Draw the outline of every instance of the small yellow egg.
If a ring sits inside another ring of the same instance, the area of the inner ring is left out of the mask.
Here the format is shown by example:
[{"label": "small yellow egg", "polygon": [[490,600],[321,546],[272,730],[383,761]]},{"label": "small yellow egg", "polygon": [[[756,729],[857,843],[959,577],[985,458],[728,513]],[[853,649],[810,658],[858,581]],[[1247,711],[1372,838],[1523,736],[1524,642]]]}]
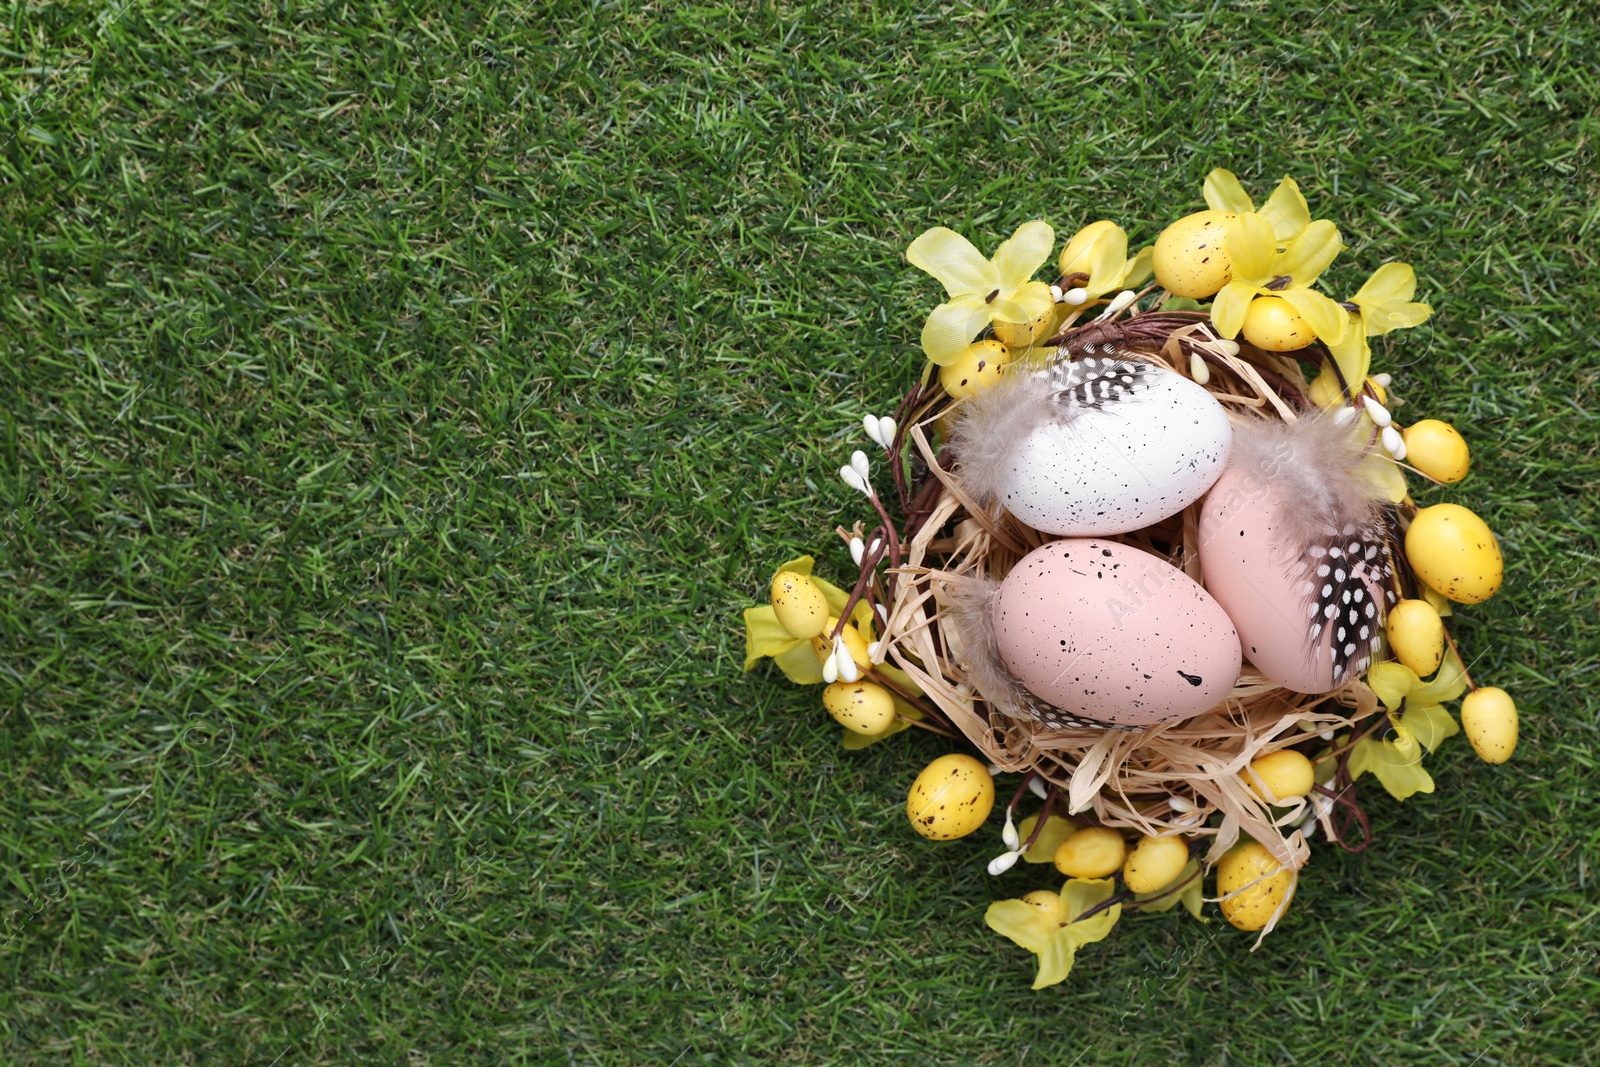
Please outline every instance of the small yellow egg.
[{"label": "small yellow egg", "polygon": [[1137,893],[1154,892],[1172,883],[1181,873],[1188,861],[1189,853],[1188,844],[1183,838],[1175,836],[1145,836],[1140,838],[1128,855],[1123,868],[1123,876],[1128,890]]},{"label": "small yellow egg", "polygon": [[1268,351],[1287,352],[1305,348],[1315,340],[1315,334],[1310,324],[1285,300],[1279,297],[1262,295],[1255,298],[1249,306],[1241,331],[1245,339],[1257,347]]},{"label": "small yellow egg", "polygon": [[1038,909],[1054,921],[1060,922],[1061,904],[1061,898],[1058,892],[1047,890],[1035,890],[1024,895],[1021,899],[1024,903]]},{"label": "small yellow egg", "polygon": [[1024,348],[1047,336],[1055,318],[1056,306],[1052,304],[1030,322],[1016,323],[997,319],[992,322],[993,337],[1005,346],[1015,349]]},{"label": "small yellow egg", "polygon": [[918,834],[933,840],[951,840],[965,836],[979,828],[988,817],[994,803],[994,783],[984,764],[967,755],[951,754],[935,760],[924,769],[911,786],[907,801],[907,817]]},{"label": "small yellow egg", "polygon": [[1421,677],[1428,677],[1436,671],[1441,663],[1445,644],[1445,631],[1438,611],[1425,600],[1404,599],[1389,610],[1386,623],[1386,633],[1390,647],[1398,661]]},{"label": "small yellow egg", "polygon": [[894,699],[887,689],[874,683],[857,681],[853,683],[837,682],[824,687],[822,698],[824,706],[831,716],[848,730],[865,735],[875,735],[883,732],[894,722]]},{"label": "small yellow egg", "polygon": [[1126,842],[1120,833],[1113,829],[1098,827],[1089,827],[1072,834],[1055,850],[1054,863],[1058,871],[1071,878],[1101,878],[1109,876],[1123,867],[1127,853]]},{"label": "small yellow egg", "polygon": [[811,639],[822,633],[828,623],[829,609],[824,594],[809,577],[795,572],[784,571],[775,576],[770,591],[770,601],[780,626],[792,637],[799,639]]},{"label": "small yellow egg", "polygon": [[[1283,803],[1303,796],[1312,790],[1315,780],[1314,764],[1304,754],[1291,749],[1286,749],[1266,755],[1252,762],[1239,776],[1257,797],[1269,803]],[[1271,796],[1262,790],[1263,784]]]},{"label": "small yellow egg", "polygon": [[1451,600],[1462,603],[1481,603],[1499,591],[1503,577],[1503,560],[1497,540],[1482,519],[1465,507],[1447,502],[1418,510],[1407,532],[1405,542],[1406,554],[1415,572],[1428,585]]},{"label": "small yellow egg", "polygon": [[1001,379],[1005,362],[1008,357],[1006,346],[996,339],[972,343],[951,363],[939,369],[939,379],[947,394],[954,400],[960,400],[992,387]]},{"label": "small yellow egg", "polygon": [[1248,931],[1260,930],[1266,925],[1282,903],[1292,900],[1297,880],[1294,872],[1283,867],[1265,847],[1255,842],[1247,842],[1229,851],[1217,865],[1217,890],[1222,897],[1237,892],[1257,878],[1263,879],[1230,899],[1223,899],[1220,906],[1226,919],[1237,928]]},{"label": "small yellow egg", "polygon": [[1519,717],[1514,701],[1504,690],[1494,687],[1484,687],[1469,693],[1463,701],[1461,708],[1461,723],[1468,740],[1481,759],[1492,764],[1504,764],[1513,754],[1519,735]]},{"label": "small yellow egg", "polygon": [[1385,388],[1382,383],[1372,376],[1369,376],[1366,380],[1366,388],[1374,394],[1379,404],[1388,405],[1387,393]]},{"label": "small yellow egg", "polygon": [[1186,216],[1169,225],[1158,237],[1154,245],[1153,263],[1156,280],[1172,294],[1179,297],[1202,298],[1214,295],[1232,279],[1231,262],[1224,243],[1226,225],[1238,217],[1235,213],[1208,209]]},{"label": "small yellow egg", "polygon": [[[858,667],[863,670],[871,669],[871,662],[866,641],[853,623],[844,627],[841,635],[847,650]],[[829,617],[822,631],[812,639],[812,647],[820,662],[824,661],[832,654],[832,635],[838,623],[838,618]]]},{"label": "small yellow egg", "polygon": [[1439,420],[1427,419],[1413,424],[1401,432],[1406,450],[1406,461],[1427,476],[1441,482],[1454,483],[1465,477],[1470,467],[1470,452],[1466,443],[1457,430],[1450,424]]}]

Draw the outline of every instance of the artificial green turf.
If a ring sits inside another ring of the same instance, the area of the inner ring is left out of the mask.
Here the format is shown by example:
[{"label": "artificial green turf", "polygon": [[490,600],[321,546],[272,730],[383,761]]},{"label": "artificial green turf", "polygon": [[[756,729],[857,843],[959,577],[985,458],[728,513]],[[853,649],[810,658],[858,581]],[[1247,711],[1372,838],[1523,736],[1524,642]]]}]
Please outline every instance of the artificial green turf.
[{"label": "artificial green turf", "polygon": [[[140,3],[11,8],[0,58],[0,341],[4,346],[0,552],[0,797],[0,1044],[4,1063],[1383,1063],[1595,1063],[1597,594],[1596,105],[1600,31],[1582,5],[1395,4],[723,6]],[[1253,955],[1247,935],[1173,914],[1124,920],[1060,988],[1031,992],[1032,959],[983,927],[987,902],[1052,883],[1035,869],[986,877],[996,832],[935,848],[912,836],[901,810],[909,778],[947,744],[921,732],[850,755],[815,700],[769,672],[742,676],[738,610],[762,598],[773,565],[807,549],[837,578],[849,562],[828,531],[866,515],[832,473],[920,367],[915,337],[938,288],[901,258],[924,227],[948,223],[989,249],[1023,220],[1120,220],[1138,244],[1199,203],[1201,176],[1230,165],[1260,197],[1288,172],[1351,246],[1328,280],[1342,294],[1390,257],[1416,264],[1433,322],[1378,347],[1410,409],[1456,421],[1476,453],[1469,481],[1424,497],[1466,501],[1494,526],[1507,552],[1506,591],[1455,622],[1475,675],[1513,691],[1523,712],[1523,745],[1509,766],[1483,766],[1458,738],[1431,761],[1440,789],[1402,806],[1365,792],[1379,844],[1358,857],[1319,847],[1286,923]]]}]

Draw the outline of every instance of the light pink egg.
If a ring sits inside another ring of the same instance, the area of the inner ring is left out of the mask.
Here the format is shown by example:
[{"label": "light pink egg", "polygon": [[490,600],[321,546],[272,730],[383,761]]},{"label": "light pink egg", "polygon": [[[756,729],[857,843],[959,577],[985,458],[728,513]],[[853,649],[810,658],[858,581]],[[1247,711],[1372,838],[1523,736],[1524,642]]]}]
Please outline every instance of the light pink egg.
[{"label": "light pink egg", "polygon": [[1200,559],[1207,589],[1236,625],[1246,659],[1271,681],[1298,693],[1324,693],[1338,688],[1369,663],[1381,629],[1385,603],[1385,565],[1380,545],[1354,526],[1319,528],[1317,538],[1307,541],[1305,502],[1292,499],[1283,486],[1231,464],[1203,501],[1199,523]]},{"label": "light pink egg", "polygon": [[992,616],[999,655],[1009,670],[1031,693],[1070,716],[1127,726],[1140,726],[1185,719],[1220,703],[1237,681],[1242,659],[1238,636],[1226,613],[1200,585],[1158,557],[1117,542],[1076,538],[1053,541],[1029,553],[1008,573],[993,601]]}]

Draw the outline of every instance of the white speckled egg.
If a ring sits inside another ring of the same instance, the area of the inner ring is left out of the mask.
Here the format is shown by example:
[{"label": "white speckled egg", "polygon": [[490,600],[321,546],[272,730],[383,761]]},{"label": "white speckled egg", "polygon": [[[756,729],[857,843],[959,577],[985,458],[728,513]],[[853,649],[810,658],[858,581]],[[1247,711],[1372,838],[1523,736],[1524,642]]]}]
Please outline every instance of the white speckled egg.
[{"label": "white speckled egg", "polygon": [[1202,497],[1224,470],[1233,434],[1225,410],[1204,388],[1168,369],[1142,361],[1089,357],[1073,362],[1061,362],[1036,373],[1054,392],[1054,416],[1035,427],[1014,452],[997,488],[997,495],[1018,520],[1035,529],[1065,537],[1131,532],[1168,518]]},{"label": "white speckled egg", "polygon": [[1123,726],[1142,726],[1190,718],[1219,704],[1237,681],[1241,660],[1238,636],[1226,613],[1195,581],[1156,556],[1119,543],[1092,539],[1068,539],[1051,542],[1029,553],[1007,574],[994,598],[992,612],[997,649],[1006,667],[1032,694],[1070,716]]},{"label": "white speckled egg", "polygon": [[1323,693],[1337,689],[1368,665],[1382,629],[1387,600],[1388,564],[1372,533],[1351,525],[1327,531],[1311,545],[1290,532],[1303,526],[1291,512],[1306,505],[1281,486],[1236,464],[1224,472],[1204,502],[1199,519],[1200,557],[1206,587],[1236,625],[1245,657],[1272,682],[1298,693]]}]

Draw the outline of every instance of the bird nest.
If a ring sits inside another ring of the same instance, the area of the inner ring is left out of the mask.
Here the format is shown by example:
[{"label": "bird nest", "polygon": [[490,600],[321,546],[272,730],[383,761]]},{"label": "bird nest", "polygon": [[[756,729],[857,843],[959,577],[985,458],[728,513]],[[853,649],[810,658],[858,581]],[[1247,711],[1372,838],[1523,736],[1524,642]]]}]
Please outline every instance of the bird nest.
[{"label": "bird nest", "polygon": [[[956,590],[974,578],[1000,579],[1031,550],[1055,538],[1024,526],[998,505],[981,507],[963,487],[957,459],[935,444],[954,404],[934,380],[912,387],[897,412],[898,431],[888,450],[905,519],[899,529],[882,529],[862,567],[863,584],[885,551],[894,557],[875,660],[896,665],[922,689],[914,702],[927,716],[926,727],[961,736],[998,768],[1040,779],[1047,809],[1035,825],[1042,827],[1051,811],[1095,824],[1150,835],[1176,833],[1209,841],[1203,859],[1212,865],[1245,834],[1262,844],[1287,866],[1298,870],[1310,856],[1304,828],[1315,819],[1330,839],[1355,852],[1367,846],[1367,821],[1356,803],[1346,763],[1353,741],[1383,724],[1378,698],[1359,677],[1330,693],[1310,695],[1290,691],[1255,673],[1247,661],[1227,698],[1208,711],[1183,721],[1133,729],[1061,728],[1004,715],[971,685],[952,608]],[[1054,360],[1104,353],[1150,360],[1200,383],[1238,420],[1266,417],[1292,422],[1315,410],[1297,360],[1217,338],[1203,314],[1156,311],[1080,326],[1049,340]],[[1240,774],[1254,759],[1291,746],[1333,764],[1333,778],[1284,806],[1268,805],[1246,786]],[[1204,585],[1198,553],[1199,502],[1178,515],[1144,529],[1109,538],[1156,555]]]}]

